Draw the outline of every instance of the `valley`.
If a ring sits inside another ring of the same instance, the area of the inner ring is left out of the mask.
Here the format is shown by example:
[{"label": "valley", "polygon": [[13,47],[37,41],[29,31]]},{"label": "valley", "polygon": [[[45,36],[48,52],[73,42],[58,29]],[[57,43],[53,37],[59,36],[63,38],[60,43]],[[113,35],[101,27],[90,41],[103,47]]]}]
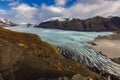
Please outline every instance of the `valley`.
[{"label": "valley", "polygon": [[6,28],[14,31],[29,33],[31,33],[39,35],[40,38],[41,36],[41,39],[55,46],[64,57],[71,59],[75,61],[79,62],[85,66],[89,67],[92,70],[98,73],[102,71],[103,71],[103,75],[106,76],[111,75],[109,74],[113,75],[118,76],[120,75],[119,71],[120,73],[120,65],[117,64],[112,61],[107,57],[102,55],[98,52],[93,50],[89,45],[88,43],[93,41],[98,35],[104,36],[106,35],[110,35],[114,33],[110,32],[82,32],[72,31],[68,31],[53,29],[46,29],[31,27],[27,28],[26,26],[18,26],[14,27],[8,27]]}]

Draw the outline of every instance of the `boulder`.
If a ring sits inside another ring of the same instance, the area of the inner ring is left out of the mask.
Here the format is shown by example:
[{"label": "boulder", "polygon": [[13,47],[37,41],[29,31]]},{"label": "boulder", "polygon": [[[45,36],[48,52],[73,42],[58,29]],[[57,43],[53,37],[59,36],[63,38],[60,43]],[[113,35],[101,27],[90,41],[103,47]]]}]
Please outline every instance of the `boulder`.
[{"label": "boulder", "polygon": [[4,80],[2,74],[0,72],[0,80]]}]

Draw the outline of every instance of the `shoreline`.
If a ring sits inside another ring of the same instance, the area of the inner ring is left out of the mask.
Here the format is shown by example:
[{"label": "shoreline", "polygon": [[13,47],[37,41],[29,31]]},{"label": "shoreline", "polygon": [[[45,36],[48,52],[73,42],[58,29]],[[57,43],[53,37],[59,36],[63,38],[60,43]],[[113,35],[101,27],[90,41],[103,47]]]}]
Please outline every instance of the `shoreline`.
[{"label": "shoreline", "polygon": [[105,55],[110,58],[120,58],[120,48],[119,43],[120,45],[120,40],[113,40],[103,39],[99,39],[101,40],[97,40],[92,43],[96,44],[97,45],[92,45],[92,48],[98,52],[100,52],[104,55]]},{"label": "shoreline", "polygon": [[113,61],[119,64],[120,64],[120,33],[115,33],[115,34],[107,36],[99,36],[95,38],[93,42],[91,42],[91,46],[93,49],[94,50],[105,56],[109,58]]}]

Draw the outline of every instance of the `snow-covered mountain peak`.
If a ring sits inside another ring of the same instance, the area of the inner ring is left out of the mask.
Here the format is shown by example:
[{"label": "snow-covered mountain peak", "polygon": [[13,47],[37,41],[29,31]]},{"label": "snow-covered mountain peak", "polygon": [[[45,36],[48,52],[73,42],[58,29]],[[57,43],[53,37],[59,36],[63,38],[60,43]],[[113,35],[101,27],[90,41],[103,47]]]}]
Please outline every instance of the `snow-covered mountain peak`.
[{"label": "snow-covered mountain peak", "polygon": [[67,17],[69,18],[59,17],[55,17],[48,19],[42,22],[53,21],[63,21],[72,20],[74,18],[71,18]]},{"label": "snow-covered mountain peak", "polygon": [[6,23],[10,23],[10,20],[4,19],[5,18],[0,18],[0,22]]},{"label": "snow-covered mountain peak", "polygon": [[0,26],[12,26],[16,24],[13,23],[9,20],[2,18],[0,18]]}]

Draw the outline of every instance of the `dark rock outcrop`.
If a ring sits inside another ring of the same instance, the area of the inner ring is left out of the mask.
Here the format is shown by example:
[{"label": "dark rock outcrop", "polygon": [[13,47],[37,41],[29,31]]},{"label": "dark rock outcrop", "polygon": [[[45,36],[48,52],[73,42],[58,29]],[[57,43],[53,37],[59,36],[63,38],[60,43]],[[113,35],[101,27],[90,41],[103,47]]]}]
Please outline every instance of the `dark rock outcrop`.
[{"label": "dark rock outcrop", "polygon": [[99,16],[97,16],[95,17],[86,19],[86,20],[75,19],[69,20],[70,19],[63,21],[55,20],[51,20],[44,22],[41,23],[37,26],[34,27],[38,27],[44,28],[59,29],[66,30],[81,31],[120,31],[120,17],[115,17],[107,18]]},{"label": "dark rock outcrop", "polygon": [[111,60],[119,64],[120,64],[120,58],[112,58]]},{"label": "dark rock outcrop", "polygon": [[0,71],[9,69],[10,68],[14,65],[19,61],[20,61],[20,59],[22,55],[22,51],[18,48],[16,47],[11,43],[2,39],[0,39]]},{"label": "dark rock outcrop", "polygon": [[0,80],[4,80],[2,74],[0,72]]},{"label": "dark rock outcrop", "polygon": [[[17,71],[18,68],[20,63],[22,62],[22,51],[11,43],[5,40],[1,39],[0,40],[0,71],[2,74],[0,74],[0,80],[2,79],[3,80],[3,78],[4,76],[6,80],[6,77],[10,79],[14,79],[14,77],[13,73],[16,71]],[[3,74],[3,76],[1,75]]]}]

